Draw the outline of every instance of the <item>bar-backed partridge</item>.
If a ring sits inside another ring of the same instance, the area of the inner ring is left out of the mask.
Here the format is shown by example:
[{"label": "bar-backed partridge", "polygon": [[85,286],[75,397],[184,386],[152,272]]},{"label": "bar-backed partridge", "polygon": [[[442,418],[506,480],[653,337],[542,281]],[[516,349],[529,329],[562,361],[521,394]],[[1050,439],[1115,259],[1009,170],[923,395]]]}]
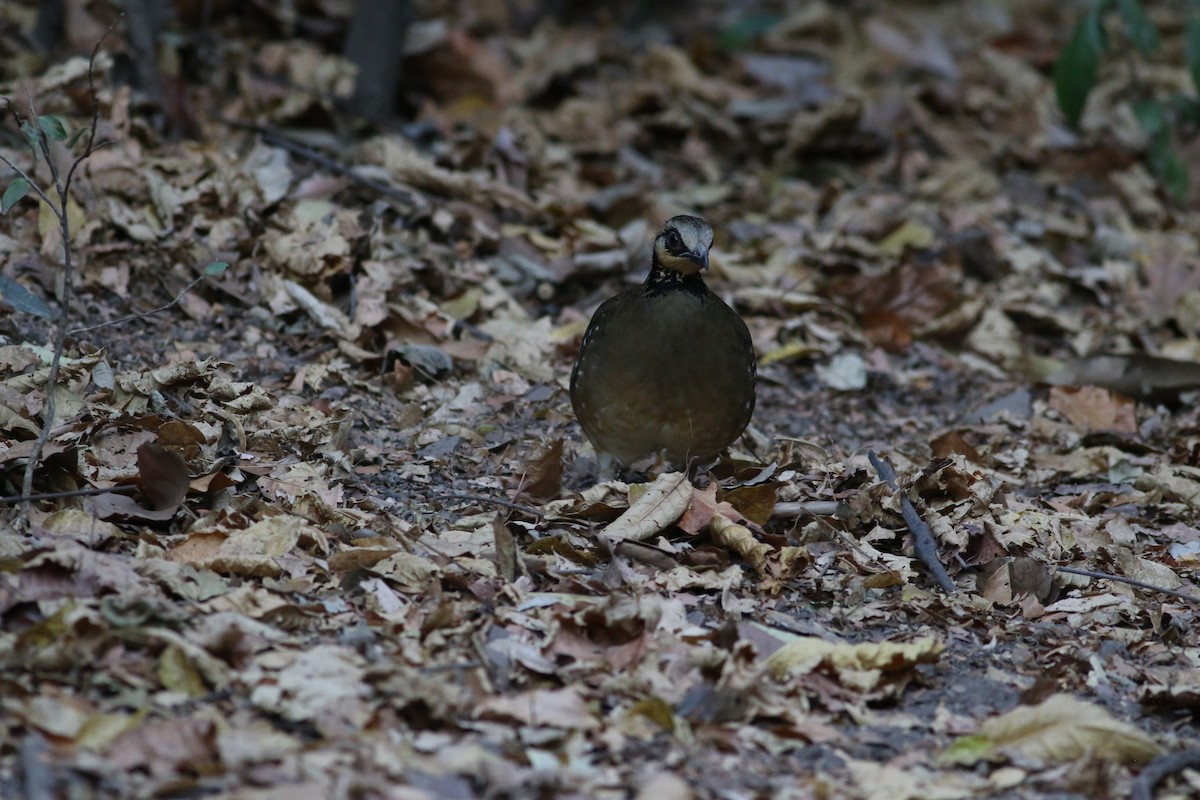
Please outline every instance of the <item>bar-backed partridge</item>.
[{"label": "bar-backed partridge", "polygon": [[744,320],[705,285],[700,273],[706,268],[713,235],[710,225],[699,217],[683,215],[668,220],[653,242],[651,270],[642,286],[621,292],[600,305],[587,328],[571,378],[570,398],[581,427],[601,458],[610,457],[624,465],[661,452],[676,466],[691,468],[717,454],[739,437],[749,422],[755,405],[756,362],[751,337]]}]

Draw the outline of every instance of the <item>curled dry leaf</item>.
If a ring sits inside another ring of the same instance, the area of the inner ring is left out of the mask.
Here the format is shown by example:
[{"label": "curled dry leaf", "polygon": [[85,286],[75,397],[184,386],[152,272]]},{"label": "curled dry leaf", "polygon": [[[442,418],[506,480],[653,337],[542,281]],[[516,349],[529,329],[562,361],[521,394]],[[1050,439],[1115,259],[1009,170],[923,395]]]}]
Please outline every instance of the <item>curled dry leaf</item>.
[{"label": "curled dry leaf", "polygon": [[750,530],[745,526],[732,521],[719,514],[714,514],[710,522],[713,540],[719,544],[732,550],[748,562],[761,577],[766,571],[767,556],[771,551],[770,545],[758,541]]},{"label": "curled dry leaf", "polygon": [[508,527],[502,515],[497,514],[493,521],[492,527],[494,538],[495,557],[499,574],[506,581],[511,582],[524,571],[520,553],[518,549],[512,532]]},{"label": "curled dry leaf", "polygon": [[994,559],[983,566],[979,581],[979,594],[1000,605],[1010,605],[1017,602],[1024,596],[1029,596],[1043,603],[1049,598],[1052,587],[1051,577],[1046,567],[1035,559],[1027,557],[1002,557]]},{"label": "curled dry leaf", "polygon": [[140,484],[155,510],[161,511],[178,509],[187,494],[190,478],[184,459],[177,453],[169,451],[154,442],[146,442],[137,448],[137,462]]},{"label": "curled dry leaf", "polygon": [[733,506],[726,502],[718,502],[716,498],[716,485],[712,484],[704,489],[696,489],[692,492],[687,510],[678,521],[678,527],[685,532],[693,535],[698,533],[709,525],[715,515],[723,515],[733,520],[740,520],[741,517]]}]

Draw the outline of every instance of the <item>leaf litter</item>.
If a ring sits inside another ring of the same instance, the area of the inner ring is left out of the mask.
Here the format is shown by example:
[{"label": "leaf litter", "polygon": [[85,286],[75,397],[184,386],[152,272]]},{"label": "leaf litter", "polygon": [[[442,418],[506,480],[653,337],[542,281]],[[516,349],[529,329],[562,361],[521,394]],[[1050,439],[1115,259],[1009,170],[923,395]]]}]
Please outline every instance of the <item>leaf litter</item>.
[{"label": "leaf litter", "polygon": [[[353,138],[336,121],[354,72],[322,37],[303,40],[281,10],[212,19],[223,57],[204,75],[175,60],[157,121],[101,57],[97,84],[105,146],[86,162],[72,206],[78,323],[90,326],[165,306],[216,260],[229,263],[161,312],[75,333],[57,387],[47,388],[49,321],[29,308],[57,309],[60,230],[27,199],[2,217],[3,279],[25,292],[0,319],[0,481],[14,494],[53,390],[60,410],[34,484],[41,493],[117,488],[119,494],[48,498],[33,504],[28,531],[0,516],[0,794],[388,797],[958,797],[1122,794],[1152,757],[1196,747],[1197,657],[1195,622],[1200,467],[1197,463],[1195,201],[1171,207],[1140,163],[1116,88],[1098,87],[1078,134],[1068,135],[1051,102],[1049,60],[1074,23],[1057,4],[845,8],[815,2],[760,19],[741,7],[702,3],[693,18],[521,14],[470,2],[418,12],[405,53],[404,128]],[[570,414],[565,387],[580,334],[595,304],[644,273],[653,226],[679,211],[700,211],[717,229],[710,283],[745,315],[763,359],[753,428],[699,489],[678,473],[596,483],[591,454]],[[17,32],[32,25],[32,4],[9,4],[0,40],[9,97],[30,96],[72,128],[87,123],[86,63],[33,55]],[[896,499],[866,459],[869,448],[888,455],[961,593],[942,595],[914,557]],[[348,10],[324,3],[300,10],[303,31],[342,29]],[[81,4],[67,28],[84,40],[108,24]],[[196,127],[190,139],[164,135],[164,120]],[[1169,779],[1181,795],[1200,782],[1187,770]],[[26,154],[9,139],[2,153],[19,165]]]}]

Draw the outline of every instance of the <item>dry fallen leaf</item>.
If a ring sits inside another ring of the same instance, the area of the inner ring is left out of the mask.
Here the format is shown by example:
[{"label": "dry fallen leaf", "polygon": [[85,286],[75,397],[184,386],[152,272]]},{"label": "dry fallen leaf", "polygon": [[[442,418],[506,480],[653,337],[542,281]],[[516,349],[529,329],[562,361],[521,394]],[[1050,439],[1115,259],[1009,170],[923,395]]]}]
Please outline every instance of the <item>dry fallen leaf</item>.
[{"label": "dry fallen leaf", "polygon": [[1043,603],[1048,599],[1052,585],[1051,575],[1044,565],[1034,559],[1026,557],[999,557],[981,566],[979,594],[1000,605],[1011,605],[1024,596],[1030,596]]},{"label": "dry fallen leaf", "polygon": [[663,473],[646,490],[621,516],[606,527],[599,536],[612,544],[628,539],[643,541],[661,532],[676,522],[687,508],[693,493],[693,488],[685,473]]},{"label": "dry fallen leaf", "polygon": [[968,765],[983,760],[995,760],[1006,757],[1045,763],[1059,763],[1090,757],[1114,761],[1132,766],[1145,765],[1163,752],[1162,747],[1150,736],[1131,724],[1117,720],[1101,707],[1066,694],[1056,694],[1035,706],[1020,706],[1005,714],[984,721],[976,734],[956,740],[941,756],[944,762]]},{"label": "dry fallen leaf", "polygon": [[760,576],[766,573],[766,557],[772,550],[771,546],[757,540],[749,528],[732,521],[719,514],[714,514],[710,522],[714,542],[732,550],[749,563]]},{"label": "dry fallen leaf", "polygon": [[478,707],[476,713],[481,719],[505,719],[514,720],[526,725],[542,727],[546,726],[577,730],[590,730],[600,726],[596,714],[577,688],[570,687],[561,689],[540,689],[507,697],[499,696],[490,698]]},{"label": "dry fallen leaf", "polygon": [[934,663],[946,648],[945,644],[931,636],[911,643],[887,642],[852,644],[830,642],[814,637],[798,637],[773,653],[766,661],[766,669],[780,681],[821,669],[827,670],[847,685],[863,691],[875,688],[886,673],[905,671],[921,663]]},{"label": "dry fallen leaf", "polygon": [[1050,406],[1060,412],[1073,424],[1087,432],[1102,431],[1130,434],[1137,433],[1137,424],[1134,401],[1093,385],[1077,388],[1056,386],[1051,389],[1049,397]]}]

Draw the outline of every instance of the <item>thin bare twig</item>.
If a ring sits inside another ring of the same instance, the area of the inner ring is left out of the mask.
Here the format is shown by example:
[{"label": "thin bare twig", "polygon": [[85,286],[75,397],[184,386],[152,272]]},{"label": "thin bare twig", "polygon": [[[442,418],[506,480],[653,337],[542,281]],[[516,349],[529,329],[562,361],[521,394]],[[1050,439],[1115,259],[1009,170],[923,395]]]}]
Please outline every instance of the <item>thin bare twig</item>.
[{"label": "thin bare twig", "polygon": [[498,498],[469,494],[441,494],[437,497],[444,500],[463,502],[473,502],[506,508],[524,513],[537,519],[544,518],[544,512],[534,507]]},{"label": "thin bare twig", "polygon": [[1099,579],[1115,581],[1143,589],[1173,596],[1200,605],[1200,598],[1183,592],[1125,577],[1107,573],[1070,567],[1055,567],[1057,571]]},{"label": "thin bare twig", "polygon": [[203,274],[193,280],[176,295],[174,299],[163,305],[147,311],[138,312],[113,320],[73,329],[68,332],[72,335],[76,335],[150,316],[161,313],[177,306],[186,295],[198,284],[209,276]]},{"label": "thin bare twig", "polygon": [[[53,426],[56,412],[56,385],[68,330],[67,322],[71,308],[74,273],[70,220],[68,211],[69,193],[76,170],[94,151],[99,119],[99,102],[94,80],[94,68],[100,46],[113,29],[111,25],[97,41],[89,58],[88,73],[89,92],[93,105],[93,115],[83,153],[75,159],[63,180],[50,152],[48,137],[37,123],[37,115],[33,100],[29,97],[29,108],[38,134],[37,141],[43,157],[49,167],[59,201],[57,212],[63,244],[63,279],[60,303],[63,311],[55,335],[53,353],[46,383],[46,398],[41,431],[30,453],[23,478],[22,495],[32,496],[34,475]],[[28,519],[28,504],[22,504],[18,522],[23,529]],[[39,189],[38,194],[46,197]]]},{"label": "thin bare twig", "polygon": [[1168,776],[1182,771],[1189,768],[1200,768],[1200,749],[1191,749],[1161,756],[1152,761],[1136,778],[1131,789],[1131,800],[1152,800],[1154,787]]},{"label": "thin bare twig", "polygon": [[12,495],[0,497],[0,504],[9,505],[32,502],[42,500],[51,500],[78,497],[96,496],[108,494],[131,494],[138,490],[135,485],[123,485],[106,488],[96,488],[37,494],[21,495]]}]

